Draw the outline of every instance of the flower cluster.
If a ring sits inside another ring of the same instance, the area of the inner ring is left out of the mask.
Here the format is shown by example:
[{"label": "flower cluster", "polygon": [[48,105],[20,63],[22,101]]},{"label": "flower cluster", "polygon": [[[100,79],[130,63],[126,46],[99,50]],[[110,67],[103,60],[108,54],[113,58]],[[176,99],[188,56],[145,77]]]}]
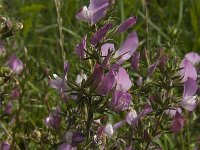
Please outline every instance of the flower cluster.
[{"label": "flower cluster", "polygon": [[[66,116],[67,138],[62,139],[62,143],[59,148],[60,150],[77,148],[85,146],[88,148],[96,147],[105,148],[112,143],[112,139],[116,140],[113,147],[132,149],[137,147],[137,142],[146,144],[146,148],[154,147],[160,148],[154,142],[154,138],[167,131],[174,132],[180,131],[184,126],[185,119],[182,108],[192,112],[196,106],[195,94],[198,88],[197,81],[197,71],[195,67],[199,62],[200,56],[196,53],[188,53],[183,60],[180,66],[178,65],[171,66],[170,63],[177,61],[172,54],[168,55],[163,49],[159,49],[155,54],[154,63],[145,65],[148,55],[148,50],[138,50],[139,44],[137,33],[133,31],[129,34],[122,44],[117,44],[118,42],[113,38],[128,30],[131,31],[131,28],[136,24],[137,16],[130,17],[115,27],[108,14],[114,5],[114,1],[108,0],[90,0],[89,7],[83,6],[76,14],[76,18],[89,24],[88,28],[92,31],[84,35],[80,43],[75,46],[75,52],[78,58],[85,64],[80,66],[81,70],[74,83],[67,75],[70,71],[68,62],[65,63],[63,78],[54,74],[54,79],[50,79],[50,86],[57,89],[62,96],[67,100],[65,104],[71,106],[70,101],[76,102],[76,106],[68,110],[64,110]],[[45,122],[48,127],[56,129],[60,126],[62,113],[58,107],[55,112],[48,117]],[[172,94],[178,91],[178,85],[185,87],[181,101],[177,94]],[[72,118],[66,111],[71,111],[75,113]],[[122,129],[125,133],[121,135],[116,132]],[[119,146],[123,139],[126,143]],[[130,64],[130,67],[124,67],[126,64]],[[161,119],[164,115],[168,119]],[[133,142],[135,138],[140,140]],[[107,136],[110,140],[105,140]],[[84,124],[79,124],[80,121]],[[160,75],[155,76],[156,73]],[[134,73],[134,76],[130,75]]]}]

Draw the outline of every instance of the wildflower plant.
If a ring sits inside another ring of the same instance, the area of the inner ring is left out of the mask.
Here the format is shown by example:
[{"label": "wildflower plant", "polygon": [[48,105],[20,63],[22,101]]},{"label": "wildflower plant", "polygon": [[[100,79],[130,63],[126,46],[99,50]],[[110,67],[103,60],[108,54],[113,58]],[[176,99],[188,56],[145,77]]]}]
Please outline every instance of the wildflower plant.
[{"label": "wildflower plant", "polygon": [[[55,111],[52,112],[45,122],[47,126],[54,130],[59,130],[62,135],[62,139],[59,144],[59,149],[73,148],[84,149],[160,149],[159,139],[163,134],[178,132],[184,128],[184,124],[186,120],[185,115],[186,111],[193,111],[197,104],[197,98],[195,95],[198,87],[197,80],[197,72],[194,65],[199,63],[199,56],[196,52],[187,54],[181,64],[181,58],[177,56],[177,49],[173,45],[175,41],[171,41],[171,44],[161,47],[154,48],[152,47],[147,48],[144,44],[140,44],[136,31],[132,30],[137,22],[137,16],[132,16],[125,20],[120,25],[115,25],[114,18],[114,10],[117,8],[114,1],[108,0],[99,1],[95,0],[91,0],[88,7],[83,6],[75,15],[78,20],[86,22],[85,27],[89,31],[83,37],[81,41],[75,47],[75,52],[81,63],[79,67],[79,72],[76,79],[70,73],[70,64],[66,62],[64,68],[64,75],[60,77],[56,75],[50,81],[50,86],[56,89],[65,101],[60,102]],[[120,44],[116,37],[122,33],[131,31],[124,41]]]},{"label": "wildflower plant", "polygon": [[[69,60],[65,60],[64,37],[62,31],[62,19],[60,15],[60,1],[55,0],[58,27],[60,36],[59,43],[63,65],[63,70],[62,74],[49,74],[50,70],[46,69],[44,75],[45,80],[51,88],[50,92],[47,86],[44,93],[45,97],[41,103],[43,111],[46,108],[48,114],[40,112],[44,118],[37,118],[37,121],[26,122],[23,115],[30,110],[25,109],[27,103],[26,98],[31,93],[29,87],[31,87],[39,93],[39,100],[42,97],[40,91],[33,85],[27,81],[31,71],[27,66],[32,58],[28,55],[25,47],[25,57],[26,61],[22,61],[17,54],[12,52],[8,53],[6,52],[3,41],[0,42],[0,54],[3,58],[1,63],[0,74],[0,81],[1,87],[0,96],[6,98],[6,104],[2,105],[1,114],[0,127],[5,130],[0,136],[0,149],[23,149],[27,148],[68,150],[79,149],[124,149],[128,150],[141,149],[153,149],[158,150],[163,148],[163,137],[166,135],[176,135],[184,130],[186,125],[189,124],[189,115],[191,116],[198,107],[200,90],[199,82],[200,64],[200,57],[198,53],[193,52],[187,53],[182,59],[178,54],[179,49],[176,47],[178,34],[177,30],[173,27],[168,29],[169,38],[161,45],[157,46],[149,40],[148,29],[146,29],[147,35],[144,39],[137,32],[135,26],[139,23],[140,19],[136,14],[125,19],[119,24],[116,22],[118,6],[115,0],[90,0],[89,6],[82,6],[74,16],[78,22],[82,22],[83,36],[74,46],[74,55],[69,57],[76,57],[77,61],[74,65]],[[22,24],[4,18],[0,18],[1,23],[0,34],[1,40],[4,40],[22,28]],[[49,101],[49,96],[54,98],[55,94],[59,95],[54,102]],[[127,35],[122,42],[119,40],[122,34]]]}]

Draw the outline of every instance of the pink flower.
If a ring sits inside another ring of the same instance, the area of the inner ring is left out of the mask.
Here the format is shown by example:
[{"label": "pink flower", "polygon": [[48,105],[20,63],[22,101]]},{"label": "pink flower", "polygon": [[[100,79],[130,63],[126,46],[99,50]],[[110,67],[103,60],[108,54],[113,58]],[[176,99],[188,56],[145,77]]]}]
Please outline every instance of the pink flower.
[{"label": "pink flower", "polygon": [[114,58],[120,58],[117,63],[117,64],[121,64],[125,61],[127,60],[133,55],[139,44],[138,38],[136,32],[133,32],[129,34],[127,38],[116,53],[115,52]]},{"label": "pink flower", "polygon": [[107,95],[115,85],[116,83],[116,78],[115,80],[116,76],[116,71],[112,69],[103,77],[101,84],[100,82],[100,84],[97,88],[96,90],[97,94],[102,95]]},{"label": "pink flower", "polygon": [[65,61],[64,68],[64,74],[62,78],[61,78],[55,74],[53,74],[54,78],[55,79],[50,79],[49,83],[51,87],[56,89],[60,91],[59,92],[63,93],[64,92],[68,90],[69,88],[66,82],[65,82],[67,77],[67,73],[69,69],[69,64],[66,62]]},{"label": "pink flower", "polygon": [[120,33],[125,31],[129,28],[133,26],[136,22],[137,21],[137,17],[135,16],[131,17],[130,17],[121,23],[118,27],[116,33]]},{"label": "pink flower", "polygon": [[103,57],[104,55],[104,57],[108,55],[109,51],[109,50],[113,52],[115,49],[115,48],[114,44],[110,43],[107,43],[101,46],[101,52]]},{"label": "pink flower", "polygon": [[121,91],[116,90],[113,94],[112,99],[110,105],[110,107],[114,110],[120,112],[118,111],[122,111],[129,108],[130,102],[131,104],[132,97],[129,93]]},{"label": "pink flower", "polygon": [[181,106],[189,111],[193,111],[196,108],[197,104],[195,98],[197,97],[193,96],[196,94],[198,88],[197,81],[191,78],[187,78],[189,79],[185,82],[184,87],[183,99],[181,100],[180,105]]},{"label": "pink flower", "polygon": [[190,61],[193,65],[195,65],[199,63],[200,63],[200,55],[199,54],[194,52],[189,52],[191,53],[187,53],[185,56],[186,59]]},{"label": "pink flower", "polygon": [[108,0],[90,0],[90,3],[88,8],[85,6],[82,7],[76,14],[76,18],[83,21],[90,23],[92,25],[96,24],[99,21],[105,16],[108,8],[110,4],[110,1]]},{"label": "pink flower", "polygon": [[58,150],[75,150],[78,149],[74,147],[74,149],[70,144],[66,143],[62,143],[58,148]]},{"label": "pink flower", "polygon": [[124,91],[127,91],[131,88],[132,84],[132,83],[127,72],[123,67],[119,67],[116,78],[117,81],[116,90],[122,91],[120,90]]},{"label": "pink flower", "polygon": [[55,129],[59,129],[61,124],[61,112],[60,108],[55,108],[57,109],[53,111],[45,120],[45,125],[46,125],[51,128]]},{"label": "pink flower", "polygon": [[138,119],[137,114],[135,110],[132,110],[128,112],[126,116],[126,121],[129,125],[133,126],[137,125],[138,121]]},{"label": "pink flower", "polygon": [[7,65],[8,65],[10,69],[12,69],[14,73],[19,74],[22,72],[24,65],[23,67],[23,62],[19,59],[17,58],[15,54],[12,54],[9,58],[8,62],[7,60]]},{"label": "pink flower", "polygon": [[177,111],[172,121],[171,131],[176,132],[178,132],[183,128],[184,124],[184,117]]},{"label": "pink flower", "polygon": [[75,48],[75,51],[77,55],[80,59],[86,58],[86,51],[85,53],[86,47],[86,40],[87,36],[84,36],[81,42],[82,43],[77,44]]},{"label": "pink flower", "polygon": [[131,67],[132,67],[134,71],[138,71],[139,67],[140,53],[136,51],[132,57],[131,62]]},{"label": "pink flower", "polygon": [[0,145],[0,150],[10,150],[10,144],[7,142],[2,142]]},{"label": "pink flower", "polygon": [[105,36],[106,34],[112,26],[112,25],[113,24],[109,23],[105,25],[101,28],[101,29],[94,33],[95,34],[91,37],[90,41],[93,46],[95,46],[102,41],[102,40]]},{"label": "pink flower", "polygon": [[180,70],[180,74],[183,79],[182,78],[182,82],[186,82],[188,78],[193,78],[191,79],[196,80],[197,78],[197,72],[195,68],[191,62],[186,58],[184,58],[181,63],[180,68],[183,68]]}]

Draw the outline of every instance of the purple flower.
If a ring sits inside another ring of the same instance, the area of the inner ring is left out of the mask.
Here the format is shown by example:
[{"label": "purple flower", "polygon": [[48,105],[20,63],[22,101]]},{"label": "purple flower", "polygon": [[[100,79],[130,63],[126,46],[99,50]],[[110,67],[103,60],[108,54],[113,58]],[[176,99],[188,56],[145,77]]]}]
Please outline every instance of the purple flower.
[{"label": "purple flower", "polygon": [[154,73],[159,62],[159,58],[154,64],[150,65],[147,71],[147,76],[149,77]]},{"label": "purple flower", "polygon": [[0,145],[0,150],[10,150],[10,144],[7,142],[2,142]]},{"label": "purple flower", "polygon": [[110,124],[105,125],[104,130],[103,128],[103,133],[109,136],[112,136],[114,132],[114,130],[112,124],[108,123]]},{"label": "purple flower", "polygon": [[96,92],[100,95],[107,95],[115,85],[116,83],[116,71],[112,69],[103,77],[102,81],[98,87],[97,86]]},{"label": "purple flower", "polygon": [[64,74],[62,78],[61,78],[55,74],[53,74],[54,78],[55,79],[50,79],[49,83],[51,87],[56,89],[60,91],[59,92],[63,93],[63,92],[68,90],[69,88],[66,82],[65,81],[67,77],[67,73],[69,69],[69,63],[65,62],[64,65]]},{"label": "purple flower", "polygon": [[132,83],[127,72],[123,67],[119,67],[116,80],[117,80],[116,90],[122,91],[120,90],[127,91],[131,88],[132,84]]},{"label": "purple flower", "polygon": [[196,105],[196,99],[195,101],[196,96],[194,96],[196,93],[198,88],[197,81],[191,78],[187,78],[189,79],[185,82],[184,87],[183,99],[182,100],[180,103],[180,107],[181,106],[189,111],[193,111],[196,107],[197,103]]},{"label": "purple flower", "polygon": [[66,143],[62,143],[58,148],[58,150],[76,150],[76,148],[73,148],[70,144]]},{"label": "purple flower", "polygon": [[177,111],[172,121],[171,131],[176,132],[178,132],[183,128],[184,124],[184,119],[182,115]]},{"label": "purple flower", "polygon": [[115,48],[114,44],[111,43],[107,43],[101,46],[101,52],[103,57],[104,55],[104,57],[108,55],[110,50],[111,51],[113,52],[115,49]]},{"label": "purple flower", "polygon": [[90,39],[92,45],[95,46],[100,42],[102,41],[102,40],[105,36],[108,31],[112,26],[112,25],[113,24],[109,23],[105,25],[104,25],[101,29],[94,33],[95,34],[91,37],[91,41]]},{"label": "purple flower", "polygon": [[102,68],[106,69],[109,68],[110,64],[110,58],[112,54],[112,51],[109,51],[108,54],[104,59],[102,63]]},{"label": "purple flower", "polygon": [[11,101],[9,102],[8,103],[5,107],[4,112],[4,114],[11,115],[12,114],[12,110],[13,106],[12,108],[13,105]]},{"label": "purple flower", "polygon": [[137,114],[135,110],[132,110],[128,112],[126,116],[126,121],[129,125],[133,126],[137,125],[138,121],[138,119]]},{"label": "purple flower", "polygon": [[61,122],[61,112],[60,108],[58,108],[52,112],[45,120],[45,125],[46,125],[51,128],[56,129],[56,130],[60,128]]},{"label": "purple flower", "polygon": [[139,44],[138,38],[136,32],[131,32],[133,33],[130,33],[126,40],[124,42],[116,53],[115,52],[114,58],[120,58],[117,63],[120,64],[121,64],[125,61],[127,60],[133,55]]},{"label": "purple flower", "polygon": [[134,71],[138,71],[139,67],[140,53],[136,51],[132,57],[131,62],[131,67],[132,67]]},{"label": "purple flower", "polygon": [[66,91],[68,89],[68,85],[64,82],[63,84],[63,79],[58,76],[55,74],[53,74],[54,78],[55,79],[50,79],[50,85],[51,87],[56,89],[60,91]]},{"label": "purple flower", "polygon": [[12,100],[17,99],[18,99],[20,95],[20,91],[16,88],[12,90],[11,94],[11,98]]},{"label": "purple flower", "polygon": [[99,86],[99,85],[102,81],[104,77],[104,75],[103,68],[98,64],[96,64],[92,75],[91,77],[92,81],[92,86],[95,87]]},{"label": "purple flower", "polygon": [[86,51],[85,53],[86,47],[86,40],[87,36],[84,36],[81,42],[82,43],[77,44],[75,48],[75,51],[77,55],[80,59],[86,58]]},{"label": "purple flower", "polygon": [[169,115],[170,117],[174,117],[177,111],[180,113],[182,112],[182,110],[179,106],[178,108],[170,108],[166,110],[165,109],[165,114]]},{"label": "purple flower", "polygon": [[152,112],[153,111],[151,106],[147,103],[138,115],[137,114],[135,111],[136,110],[131,110],[131,111],[127,113],[126,118],[126,122],[131,125],[133,126],[137,126],[139,119]]},{"label": "purple flower", "polygon": [[129,93],[121,91],[116,90],[113,94],[112,99],[110,103],[110,107],[114,110],[119,112],[120,111],[124,111],[122,110],[128,109],[129,106],[131,102],[132,98],[132,97]]},{"label": "purple flower", "polygon": [[152,112],[153,110],[150,104],[146,103],[148,104],[145,104],[144,108],[142,109],[138,116],[141,117],[142,117]]},{"label": "purple flower", "polygon": [[125,120],[121,120],[123,121],[120,121],[114,124],[113,127],[114,131],[115,131],[119,128],[124,124],[127,122]]},{"label": "purple flower", "polygon": [[121,120],[123,121],[120,121],[116,123],[113,125],[110,123],[107,124],[99,127],[98,128],[97,134],[99,137],[103,134],[104,134],[111,137],[117,129],[121,127],[125,122],[125,120]]},{"label": "purple flower", "polygon": [[199,63],[200,63],[200,55],[199,54],[194,52],[189,52],[191,53],[187,53],[185,56],[186,59],[190,61],[193,65],[195,65]]},{"label": "purple flower", "polygon": [[182,78],[182,82],[188,81],[186,80],[189,78],[193,78],[191,79],[196,80],[197,78],[197,72],[195,68],[190,61],[186,58],[184,58],[181,63],[180,68],[183,68],[180,70],[180,74],[183,79]]},{"label": "purple flower", "polygon": [[77,145],[85,140],[85,138],[83,134],[79,132],[74,132],[72,138],[72,146],[77,146]]},{"label": "purple flower", "polygon": [[90,0],[90,3],[88,8],[85,6],[82,7],[76,14],[76,18],[83,21],[90,23],[92,25],[96,24],[99,21],[106,15],[107,10],[109,6],[110,5],[109,0]]},{"label": "purple flower", "polygon": [[136,22],[137,21],[137,17],[135,16],[131,17],[130,17],[121,23],[118,27],[116,33],[124,32],[125,31],[129,28],[133,26]]},{"label": "purple flower", "polygon": [[102,64],[102,68],[108,68],[110,64],[110,58],[112,54],[115,49],[114,44],[110,43],[107,43],[101,46],[101,53],[102,57],[105,57]]},{"label": "purple flower", "polygon": [[19,74],[22,72],[23,68],[23,62],[19,59],[17,58],[15,54],[12,54],[9,58],[8,62],[7,60],[7,65],[8,65],[10,69],[12,69],[14,73]]}]

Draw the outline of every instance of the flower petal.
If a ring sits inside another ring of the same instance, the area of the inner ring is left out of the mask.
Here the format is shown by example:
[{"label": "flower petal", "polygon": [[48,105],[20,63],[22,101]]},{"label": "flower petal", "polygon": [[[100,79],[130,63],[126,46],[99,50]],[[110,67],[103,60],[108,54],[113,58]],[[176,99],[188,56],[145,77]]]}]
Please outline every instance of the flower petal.
[{"label": "flower petal", "polygon": [[140,53],[136,51],[132,57],[131,62],[131,67],[132,67],[134,71],[138,71],[139,67],[139,65]]},{"label": "flower petal", "polygon": [[9,58],[8,62],[7,63],[10,69],[12,69],[14,73],[19,74],[22,72],[24,65],[23,67],[23,62],[19,59],[17,58],[15,54],[12,54]]},{"label": "flower petal", "polygon": [[184,119],[182,115],[177,111],[173,119],[172,124],[171,131],[176,132],[178,132],[183,128],[184,124]]},{"label": "flower petal", "polygon": [[115,70],[110,70],[105,76],[99,86],[96,90],[96,92],[100,95],[107,95],[114,86],[116,83],[116,74]]},{"label": "flower petal", "polygon": [[103,18],[106,14],[107,10],[109,6],[109,0],[90,0],[90,4],[88,8],[92,15],[91,20],[91,25],[95,24]]},{"label": "flower petal", "polygon": [[192,111],[196,108],[197,104],[195,98],[196,100],[196,96],[187,96],[189,97],[185,97],[180,103],[180,106],[184,108],[189,111]]},{"label": "flower petal", "polygon": [[122,63],[130,58],[134,53],[137,48],[139,43],[138,38],[136,32],[131,32],[133,33],[130,33],[126,40],[124,42],[116,53],[115,52],[114,58],[117,58],[121,56],[120,61],[119,59],[117,63],[119,64],[123,64]]},{"label": "flower petal", "polygon": [[184,58],[181,63],[180,68],[182,68],[180,71],[180,75],[183,77],[182,82],[183,82],[187,81],[188,78],[191,78],[195,80],[197,79],[197,72],[195,68],[190,61],[186,58]]},{"label": "flower petal", "polygon": [[82,59],[85,58],[86,58],[86,51],[85,53],[86,47],[86,40],[87,36],[84,36],[81,42],[82,43],[77,44],[75,48],[75,51],[78,57]]},{"label": "flower petal", "polygon": [[185,58],[186,58],[194,65],[200,63],[200,55],[199,54],[194,52],[189,52],[191,53],[187,53],[185,56]]},{"label": "flower petal", "polygon": [[10,150],[10,144],[7,142],[2,142],[0,145],[0,150]]},{"label": "flower petal", "polygon": [[126,116],[126,121],[129,125],[133,126],[131,125],[136,125],[137,123],[138,117],[137,119],[137,114],[135,110],[132,110],[128,112]]},{"label": "flower petal", "polygon": [[132,98],[132,96],[128,93],[121,91],[116,90],[113,94],[112,99],[110,103],[110,107],[114,110],[119,112],[125,110],[126,108],[127,110],[131,102]]},{"label": "flower petal", "polygon": [[95,34],[91,37],[91,41],[90,39],[92,45],[95,46],[100,42],[101,42],[101,41],[105,36],[108,31],[112,26],[112,24],[108,23],[110,24],[107,24],[101,28],[101,29],[94,33]]},{"label": "flower petal", "polygon": [[108,55],[109,50],[112,51],[116,50],[115,49],[114,44],[112,43],[107,43],[101,46],[101,52],[103,57],[104,55],[104,57]]},{"label": "flower petal", "polygon": [[187,78],[189,79],[185,82],[184,87],[184,92],[183,97],[186,97],[195,95],[198,88],[197,81],[191,78]]},{"label": "flower petal", "polygon": [[123,67],[119,67],[119,68],[117,76],[117,81],[116,90],[120,90],[127,91],[131,88],[132,84],[132,83],[127,72]]},{"label": "flower petal", "polygon": [[112,136],[114,134],[114,130],[112,124],[108,123],[110,124],[105,125],[103,132],[105,134],[109,136]]},{"label": "flower petal", "polygon": [[125,31],[129,28],[133,26],[136,22],[137,21],[137,17],[135,16],[131,17],[130,17],[121,23],[118,27],[116,33],[124,32]]},{"label": "flower petal", "polygon": [[159,60],[157,60],[154,64],[150,65],[147,71],[147,76],[150,77],[153,73],[153,71],[154,73],[159,62]]},{"label": "flower petal", "polygon": [[58,148],[58,150],[75,150],[75,148],[73,148],[70,144],[66,143],[62,143]]},{"label": "flower petal", "polygon": [[91,12],[90,12],[86,6],[84,6],[79,10],[78,11],[75,16],[76,18],[82,21],[84,21],[90,23],[92,16]]}]

